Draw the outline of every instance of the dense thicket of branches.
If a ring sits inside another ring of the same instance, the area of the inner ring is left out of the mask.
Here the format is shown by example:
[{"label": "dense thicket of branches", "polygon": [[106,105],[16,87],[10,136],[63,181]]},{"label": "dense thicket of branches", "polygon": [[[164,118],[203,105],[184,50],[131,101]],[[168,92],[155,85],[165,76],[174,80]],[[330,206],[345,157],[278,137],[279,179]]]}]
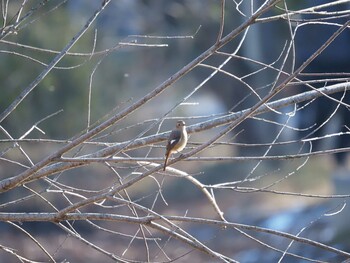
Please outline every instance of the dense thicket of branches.
[{"label": "dense thicket of branches", "polygon": [[[333,193],[327,173],[347,168],[346,154],[349,150],[348,138],[350,59],[348,48],[350,41],[350,1],[335,1],[315,4],[276,0],[262,1],[110,1],[7,1],[1,1],[0,56],[1,73],[0,136],[0,258],[10,262],[111,262],[116,260],[123,262],[243,262],[284,261],[339,262],[350,257],[349,241],[337,233],[348,230],[335,227],[339,216],[346,212],[346,201],[350,196],[350,192]],[[162,170],[165,142],[177,119],[185,119],[190,137],[186,149],[172,158],[166,171]],[[287,219],[273,214],[282,210],[295,208],[308,210]],[[330,213],[323,200],[332,201]]]}]

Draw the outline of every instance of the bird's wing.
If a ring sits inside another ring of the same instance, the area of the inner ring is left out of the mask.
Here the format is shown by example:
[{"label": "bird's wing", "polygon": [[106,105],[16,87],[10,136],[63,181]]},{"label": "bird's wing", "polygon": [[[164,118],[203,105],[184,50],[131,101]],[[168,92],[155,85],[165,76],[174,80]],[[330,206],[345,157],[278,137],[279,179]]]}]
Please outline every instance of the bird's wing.
[{"label": "bird's wing", "polygon": [[181,131],[177,130],[173,130],[170,135],[168,140],[167,149],[168,150],[172,149],[174,145],[176,145],[179,141],[181,137]]}]

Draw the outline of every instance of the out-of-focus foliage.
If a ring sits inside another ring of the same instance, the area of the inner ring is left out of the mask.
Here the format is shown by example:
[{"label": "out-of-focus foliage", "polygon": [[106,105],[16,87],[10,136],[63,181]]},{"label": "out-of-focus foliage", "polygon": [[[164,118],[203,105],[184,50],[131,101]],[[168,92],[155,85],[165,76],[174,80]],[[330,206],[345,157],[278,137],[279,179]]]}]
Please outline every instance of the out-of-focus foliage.
[{"label": "out-of-focus foliage", "polygon": [[[215,43],[220,24],[220,8],[215,1],[115,1],[98,19],[94,25],[74,47],[71,51],[86,54],[82,56],[67,55],[57,66],[62,68],[51,71],[35,90],[23,101],[16,112],[5,120],[7,129],[19,136],[38,120],[62,108],[63,112],[42,124],[48,134],[57,137],[76,134],[86,127],[90,78],[93,71],[91,111],[92,120],[96,120],[117,105],[121,107],[131,99],[135,100],[160,83],[186,63]],[[59,2],[61,1],[45,1],[43,6],[32,5],[38,9],[19,25],[18,32],[5,38],[14,42],[46,50],[25,49],[4,43],[0,43],[2,49],[23,54],[47,64],[53,59],[56,54],[48,51],[59,51],[67,44],[98,4],[93,2],[75,1]],[[4,110],[9,104],[46,66],[21,56],[2,53],[0,63],[2,69],[0,75],[4,88],[0,100],[0,110]],[[229,108],[244,97],[244,93],[237,93],[242,89],[229,87],[242,85],[224,77],[224,81],[215,77],[208,84],[225,107]],[[120,42],[129,41],[150,44],[168,44],[168,47],[156,48],[122,46],[111,55],[104,59],[94,73],[94,67],[102,55],[88,56],[89,52],[106,50],[115,46]],[[192,86],[208,74],[208,69],[197,69],[191,77],[183,80],[179,85],[184,86]],[[233,14],[226,15],[226,23],[234,27],[240,24],[245,18],[232,8]],[[236,61],[229,64],[231,69],[241,76],[250,70],[242,61]],[[12,13],[19,9],[19,3],[10,2]],[[239,44],[239,38],[228,45],[227,50],[230,50]],[[222,57],[214,57],[210,60],[215,64],[220,63]],[[220,93],[216,93],[216,88],[219,84],[223,88]],[[148,38],[135,37],[134,35],[148,35]],[[26,6],[22,12],[31,12]],[[23,131],[17,129],[22,123]],[[163,38],[149,38],[159,35]],[[180,89],[177,96],[183,93]],[[150,69],[154,74],[149,74]]]},{"label": "out-of-focus foliage", "polygon": [[[0,111],[4,110],[41,72],[44,68],[67,43],[81,26],[72,18],[71,14],[65,5],[61,6],[49,11],[53,6],[48,3],[33,16],[20,25],[17,34],[13,34],[5,39],[26,46],[25,48],[15,46],[4,42],[0,43],[1,47],[9,52],[0,54],[0,76],[1,82]],[[66,56],[57,66],[63,68],[53,70],[19,106],[17,110],[5,121],[5,125],[12,135],[20,136],[36,122],[50,114],[59,110],[65,110],[62,114],[44,124],[45,132],[55,137],[61,137],[76,132],[83,127],[84,119],[79,109],[86,109],[88,84],[87,77],[90,71],[88,62],[74,69],[69,68],[81,64],[87,57]],[[75,50],[86,51],[90,50],[93,42],[93,32],[88,32],[84,38],[79,42]],[[10,5],[18,8],[19,1],[11,1]],[[30,12],[27,8],[23,12]]]}]

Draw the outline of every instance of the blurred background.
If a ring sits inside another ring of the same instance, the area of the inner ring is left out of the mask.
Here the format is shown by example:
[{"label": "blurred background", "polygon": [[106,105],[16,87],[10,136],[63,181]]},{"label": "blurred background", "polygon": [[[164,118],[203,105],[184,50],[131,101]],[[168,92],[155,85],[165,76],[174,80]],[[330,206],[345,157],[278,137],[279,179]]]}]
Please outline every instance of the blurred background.
[{"label": "blurred background", "polygon": [[[23,166],[8,160],[30,165],[8,138],[45,139],[52,141],[24,142],[20,144],[35,163],[59,148],[62,144],[108,114],[119,112],[141,98],[215,43],[219,31],[221,10],[219,1],[207,0],[197,1],[121,0],[111,2],[75,46],[2,123],[1,142],[0,179],[8,178],[25,170]],[[94,141],[109,143],[131,140],[149,128],[153,121],[161,118],[213,72],[207,65],[218,67],[228,57],[225,53],[236,55],[222,68],[232,76],[220,72],[203,85],[195,94],[169,114],[160,127],[148,130],[147,135],[172,129],[176,118],[185,119],[188,125],[211,119],[216,116],[249,108],[259,100],[250,87],[261,97],[286,78],[286,74],[280,74],[276,69],[289,73],[299,66],[323,44],[349,17],[350,3],[344,3],[322,9],[324,15],[306,13],[295,15],[290,22],[280,18],[257,24],[226,45],[219,54],[213,55],[154,100],[102,135]],[[235,191],[231,189],[217,192],[216,199],[229,221],[266,227],[306,237],[350,252],[349,226],[345,223],[350,213],[347,206],[334,216],[324,216],[344,207],[348,198],[322,198],[332,194],[349,194],[348,157],[345,153],[290,160],[227,162],[182,162],[175,165],[194,175],[205,185],[215,185],[231,181],[237,182],[237,186],[275,190],[281,194],[258,191]],[[76,1],[7,1],[1,3],[2,13],[0,27],[14,24],[22,4],[22,21],[14,32],[3,37],[0,42],[0,114],[33,81],[81,28],[100,5],[100,1]],[[214,147],[202,152],[200,156],[243,156],[282,155],[349,147],[348,128],[350,124],[348,108],[325,97],[281,110],[282,114],[271,112],[245,121],[224,139],[231,145]],[[188,225],[189,232],[221,252],[242,262],[276,262],[282,254],[274,251],[235,231],[206,226]],[[298,78],[315,88],[348,81],[350,76],[350,32],[346,29]],[[162,180],[162,190],[168,205],[158,200],[157,210],[165,214],[183,214],[189,212],[189,216],[215,218],[215,213],[199,191],[186,180],[174,177]],[[90,262],[113,262],[109,258],[88,250],[87,245],[70,237],[56,225],[47,223],[25,223],[21,226],[41,240],[49,240],[48,249],[62,262],[87,262],[83,251],[89,251]],[[97,164],[59,174],[59,181],[74,187],[95,190],[107,187],[114,178],[110,171],[101,165]],[[45,260],[29,239],[8,223],[0,222],[0,245],[16,248],[32,260]],[[1,194],[1,212],[47,211],[41,201],[34,198],[8,205],[12,201],[28,194],[23,188]],[[130,236],[115,239],[95,229],[92,233],[88,224],[76,222],[75,226],[82,235],[100,243],[108,250],[120,255],[130,241]],[[244,0],[239,3],[226,1],[224,36],[245,21],[251,12],[251,2]],[[131,188],[129,194],[145,206],[151,206],[159,190],[152,179],[146,179],[142,185]],[[328,262],[339,262],[344,259],[325,250],[294,243],[289,252]],[[169,247],[173,248],[173,256],[185,254],[176,262],[211,262],[210,258],[196,251],[190,253],[179,244],[169,242]],[[311,89],[307,84],[293,84],[277,95],[275,99],[297,94]],[[145,261],[142,241],[135,241],[126,254],[129,258]],[[285,1],[290,11],[327,3],[331,1]],[[248,232],[258,239],[276,246],[287,247],[289,240]],[[131,156],[163,157],[164,147],[132,151]],[[217,128],[210,131],[191,135],[191,143],[205,142],[221,129]],[[285,6],[282,2],[279,7],[271,10],[264,17],[281,15]],[[8,253],[0,249],[0,259],[10,262],[18,262]],[[62,197],[49,199],[62,209],[66,204]],[[332,97],[349,104],[349,95],[341,93]],[[49,186],[40,181],[33,189],[44,190]],[[28,134],[34,124],[54,113],[58,113],[42,122]],[[299,262],[294,258],[287,255],[282,262]],[[124,230],[132,236],[133,230],[126,223]],[[319,195],[319,198],[302,196],[297,193]],[[90,149],[85,148],[78,154],[89,153]],[[287,50],[293,38],[292,52]],[[260,66],[257,61],[274,67]],[[309,138],[320,138],[310,143]],[[324,138],[328,134],[339,134]],[[115,231],[123,229],[121,224]]]}]

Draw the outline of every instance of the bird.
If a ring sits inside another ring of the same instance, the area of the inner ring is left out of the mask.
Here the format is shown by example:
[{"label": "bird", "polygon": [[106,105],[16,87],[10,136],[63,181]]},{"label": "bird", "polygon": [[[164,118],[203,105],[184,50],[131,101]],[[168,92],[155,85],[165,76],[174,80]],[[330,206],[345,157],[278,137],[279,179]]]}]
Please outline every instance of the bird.
[{"label": "bird", "polygon": [[182,151],[185,147],[187,143],[188,137],[186,129],[185,122],[181,120],[180,120],[178,121],[177,121],[175,129],[170,133],[167,144],[166,148],[165,159],[163,170],[164,171],[166,170],[167,162],[171,154]]}]

